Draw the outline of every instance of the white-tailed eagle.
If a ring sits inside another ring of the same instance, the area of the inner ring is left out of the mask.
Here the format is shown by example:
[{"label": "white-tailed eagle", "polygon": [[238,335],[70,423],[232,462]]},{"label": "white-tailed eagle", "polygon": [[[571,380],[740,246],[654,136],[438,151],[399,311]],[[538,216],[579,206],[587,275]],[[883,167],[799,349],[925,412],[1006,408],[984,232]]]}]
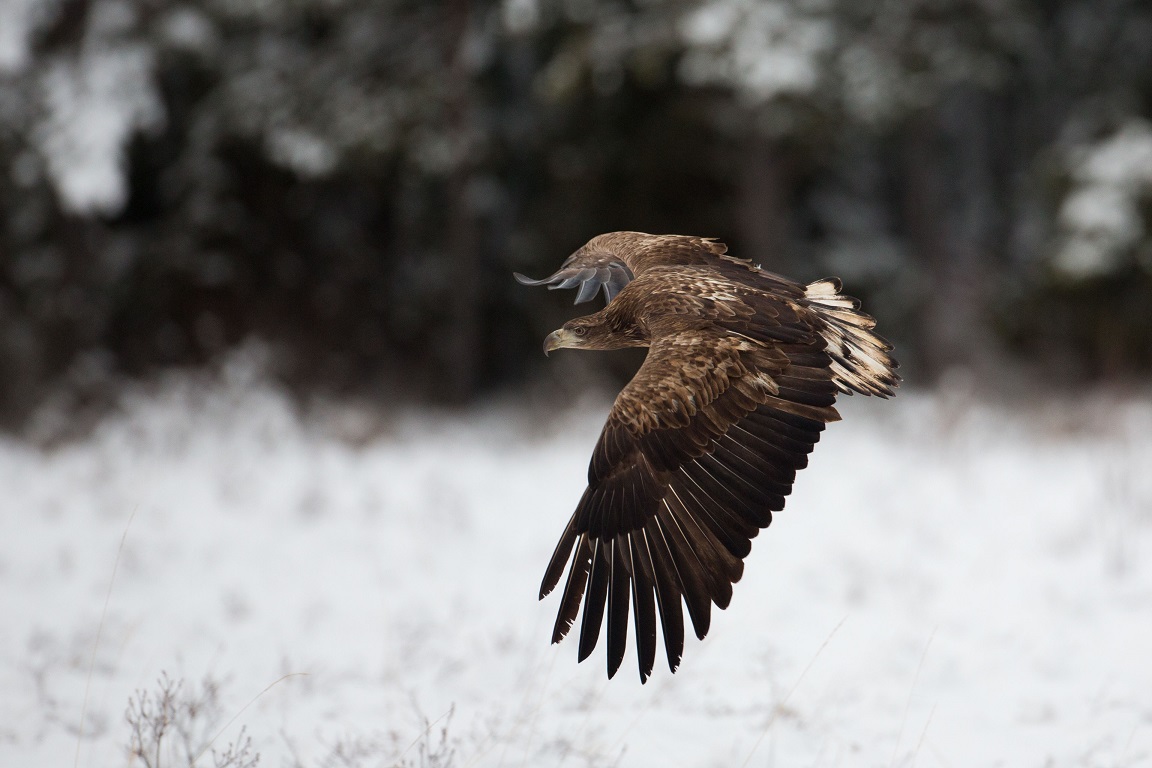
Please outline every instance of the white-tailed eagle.
[{"label": "white-tailed eagle", "polygon": [[616,673],[625,653],[631,602],[641,681],[648,679],[654,665],[658,614],[669,667],[674,672],[680,663],[684,641],[683,600],[696,635],[703,640],[710,626],[711,605],[727,608],[753,539],[781,508],[826,423],[840,419],[834,405],[838,393],[891,396],[900,381],[888,342],[873,332],[875,320],[859,311],[859,301],[843,295],[837,278],[803,285],[726,255],[726,246],[709,238],[619,231],[595,237],[567,259],[556,273],[540,281],[516,275],[522,284],[578,289],[577,304],[591,299],[602,289],[608,303],[601,311],[569,321],[547,337],[544,348],[610,349],[648,347],[646,361],[616,399],[592,456],[587,487],[556,548],[540,589],[541,600],[555,588],[570,561],[552,640],[559,643],[576,621],[583,601],[578,660],[593,652],[607,613],[607,676]]}]

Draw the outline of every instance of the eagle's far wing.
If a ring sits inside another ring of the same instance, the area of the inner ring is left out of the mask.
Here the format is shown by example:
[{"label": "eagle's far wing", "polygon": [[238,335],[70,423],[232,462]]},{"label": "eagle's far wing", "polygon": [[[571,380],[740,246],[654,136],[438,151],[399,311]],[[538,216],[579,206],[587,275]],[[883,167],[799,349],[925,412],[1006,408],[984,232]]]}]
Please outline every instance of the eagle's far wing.
[{"label": "eagle's far wing", "polygon": [[[651,236],[643,233],[619,232],[596,238],[566,259],[558,270],[550,276],[536,280],[519,273],[512,273],[520,284],[532,286],[547,285],[550,290],[580,287],[574,303],[579,304],[593,299],[602,287],[606,302],[610,302],[623,287],[650,267],[710,263],[727,252],[726,246],[715,239],[676,235]],[[629,248],[629,241],[639,241],[643,237],[646,246],[640,250]]]},{"label": "eagle's far wing", "polygon": [[550,290],[580,287],[574,303],[579,304],[593,299],[602,287],[606,302],[610,302],[623,287],[634,278],[634,274],[624,260],[608,254],[599,254],[578,258],[576,253],[564,262],[560,269],[548,277],[536,280],[519,273],[513,273],[514,278],[521,284],[531,286],[547,285]]},{"label": "eagle's far wing", "polygon": [[703,638],[709,629],[711,604],[727,607],[754,537],[780,509],[826,422],[840,418],[833,407],[837,391],[819,326],[807,308],[762,294],[759,312],[728,314],[727,320],[654,341],[644,364],[617,398],[592,457],[587,488],[559,542],[542,583],[541,599],[557,586],[566,564],[572,559],[552,638],[559,643],[574,623],[584,600],[578,655],[581,661],[595,648],[606,611],[609,678],[617,671],[625,652],[630,599],[634,618],[641,680],[646,680],[654,665],[658,612],[670,670],[678,668],[684,639],[683,599],[698,637]]}]

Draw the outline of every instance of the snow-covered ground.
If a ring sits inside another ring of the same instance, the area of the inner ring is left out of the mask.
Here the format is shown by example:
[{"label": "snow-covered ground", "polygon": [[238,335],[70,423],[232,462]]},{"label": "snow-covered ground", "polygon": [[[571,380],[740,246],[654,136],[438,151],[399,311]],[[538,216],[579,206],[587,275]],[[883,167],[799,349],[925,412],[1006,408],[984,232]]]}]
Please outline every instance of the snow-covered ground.
[{"label": "snow-covered ground", "polygon": [[[219,683],[219,706],[202,725],[221,749],[245,727],[266,766],[508,765],[513,766],[1132,766],[1152,763],[1152,404],[1104,397],[996,407],[969,395],[903,392],[892,402],[850,399],[817,448],[786,509],[757,541],[729,611],[717,613],[706,641],[689,640],[679,673],[662,668],[641,687],[631,649],[616,680],[605,680],[603,648],[579,666],[574,641],[548,646],[556,599],[535,600],[542,570],[577,497],[608,402],[590,402],[558,416],[497,402],[468,413],[373,412],[335,407],[302,420],[280,392],[236,370],[211,382],[190,375],[135,393],[87,439],[48,451],[0,440],[0,766],[130,765],[125,708],[136,690],[155,692],[162,672],[194,692],[205,677]],[[188,764],[164,752],[164,766]]]}]

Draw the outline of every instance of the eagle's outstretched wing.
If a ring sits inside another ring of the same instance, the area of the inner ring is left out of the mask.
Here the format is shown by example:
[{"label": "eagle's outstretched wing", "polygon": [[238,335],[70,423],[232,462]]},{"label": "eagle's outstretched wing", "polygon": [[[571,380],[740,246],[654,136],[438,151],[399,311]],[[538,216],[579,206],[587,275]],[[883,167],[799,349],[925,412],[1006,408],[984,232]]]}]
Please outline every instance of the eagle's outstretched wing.
[{"label": "eagle's outstretched wing", "polygon": [[[575,547],[552,639],[561,640],[576,619],[582,597],[585,601],[578,654],[582,661],[595,647],[607,605],[608,676],[614,675],[624,657],[630,596],[632,601],[641,679],[651,674],[656,648],[656,611],[660,616],[669,668],[674,671],[680,663],[684,643],[683,598],[697,636],[703,638],[709,629],[711,604],[726,608],[754,536],[771,522],[772,512],[782,509],[798,468],[802,468],[826,421],[838,418],[832,406],[836,390],[827,373],[827,357],[815,341],[791,345],[791,355],[779,349],[742,350],[737,338],[717,333],[712,339],[671,338],[654,346],[636,377],[618,397],[595,450],[589,472],[589,484],[556,549],[541,588],[541,598],[555,587]],[[693,356],[684,345],[707,344],[710,356]]]}]

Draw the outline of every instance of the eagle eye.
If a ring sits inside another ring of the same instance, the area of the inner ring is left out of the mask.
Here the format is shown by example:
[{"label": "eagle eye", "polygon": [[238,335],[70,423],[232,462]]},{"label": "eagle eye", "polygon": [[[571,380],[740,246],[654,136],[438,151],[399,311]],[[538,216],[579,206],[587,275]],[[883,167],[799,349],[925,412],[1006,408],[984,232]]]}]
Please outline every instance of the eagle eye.
[{"label": "eagle eye", "polygon": [[573,327],[573,333],[578,336],[582,337],[586,335],[588,329],[584,326],[578,325]]}]

